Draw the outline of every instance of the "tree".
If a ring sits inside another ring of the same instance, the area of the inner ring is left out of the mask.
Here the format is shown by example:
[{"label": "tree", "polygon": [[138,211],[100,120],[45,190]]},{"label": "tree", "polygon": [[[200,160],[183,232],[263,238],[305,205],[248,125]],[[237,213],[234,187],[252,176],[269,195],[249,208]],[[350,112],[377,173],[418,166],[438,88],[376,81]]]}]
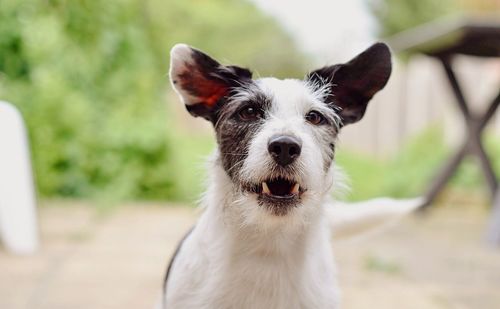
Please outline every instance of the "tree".
[{"label": "tree", "polygon": [[173,0],[30,0],[26,1],[2,0],[0,4],[0,98],[14,102],[21,110],[29,127],[38,190],[42,196],[60,196],[85,197],[108,195],[117,198],[147,199],[154,198],[180,198],[176,183],[176,165],[171,154],[173,146],[170,138],[175,132],[166,130],[169,115],[165,97],[168,88],[168,51],[174,43],[185,42],[199,47],[217,56],[245,65],[251,65],[274,75],[293,74],[301,69],[302,57],[296,50],[288,36],[274,22],[246,1],[228,0],[195,1]]}]

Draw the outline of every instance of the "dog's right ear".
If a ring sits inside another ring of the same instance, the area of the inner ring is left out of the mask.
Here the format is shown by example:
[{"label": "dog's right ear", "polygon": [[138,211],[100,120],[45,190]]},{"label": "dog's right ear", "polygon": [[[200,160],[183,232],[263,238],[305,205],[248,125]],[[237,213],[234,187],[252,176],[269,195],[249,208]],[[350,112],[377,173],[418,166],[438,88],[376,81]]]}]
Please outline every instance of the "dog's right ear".
[{"label": "dog's right ear", "polygon": [[318,87],[326,87],[328,90],[328,95],[326,99],[326,103],[338,110],[343,123],[341,124],[345,125],[359,121],[363,116],[366,110],[368,103],[377,92],[384,88],[391,74],[392,67],[391,58],[391,53],[389,47],[383,43],[376,43],[347,63],[324,67],[309,74],[306,78]]},{"label": "dog's right ear", "polygon": [[252,74],[249,70],[235,66],[225,66],[220,64],[209,56],[198,50],[183,44],[177,44],[171,49],[170,68],[170,79],[173,87],[185,105],[187,110],[195,117],[199,116],[214,122],[217,109],[223,104],[225,98],[230,92],[231,88],[236,87],[251,81]]}]

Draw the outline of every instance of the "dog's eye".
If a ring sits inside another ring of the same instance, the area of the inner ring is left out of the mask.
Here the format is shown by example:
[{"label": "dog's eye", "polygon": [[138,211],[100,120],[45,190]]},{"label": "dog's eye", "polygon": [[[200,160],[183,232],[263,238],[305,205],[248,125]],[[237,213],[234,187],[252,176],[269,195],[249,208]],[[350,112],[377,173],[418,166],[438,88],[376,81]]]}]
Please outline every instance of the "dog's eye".
[{"label": "dog's eye", "polygon": [[326,120],[324,116],[320,113],[316,111],[310,111],[305,117],[306,120],[310,123],[314,125],[320,125],[326,123]]},{"label": "dog's eye", "polygon": [[256,107],[252,106],[247,106],[240,110],[238,115],[241,119],[246,121],[253,120],[260,118],[262,118],[263,114],[262,110]]}]

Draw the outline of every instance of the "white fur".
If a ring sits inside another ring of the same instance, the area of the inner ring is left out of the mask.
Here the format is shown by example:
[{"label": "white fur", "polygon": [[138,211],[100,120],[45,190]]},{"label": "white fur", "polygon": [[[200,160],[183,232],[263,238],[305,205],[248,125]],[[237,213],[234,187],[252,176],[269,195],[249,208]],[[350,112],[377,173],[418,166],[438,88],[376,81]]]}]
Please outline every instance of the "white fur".
[{"label": "white fur", "polygon": [[[347,216],[345,221],[333,213],[329,205],[330,190],[335,181],[334,168],[325,169],[324,163],[332,148],[322,142],[322,129],[305,121],[304,115],[311,110],[318,110],[339,126],[339,117],[320,100],[325,94],[321,91],[313,91],[311,86],[301,80],[259,79],[255,86],[272,99],[272,107],[268,112],[265,123],[255,135],[250,144],[247,157],[238,177],[257,183],[265,180],[273,163],[267,149],[268,140],[277,133],[295,136],[302,141],[302,151],[296,162],[297,181],[308,190],[301,195],[301,203],[282,216],[275,215],[257,203],[256,194],[242,193],[223,169],[217,151],[212,161],[210,169],[210,184],[201,204],[205,209],[191,234],[184,242],[174,262],[166,287],[165,308],[186,309],[216,308],[220,309],[237,308],[241,309],[252,308],[292,309],[297,308],[339,308],[339,295],[337,290],[336,273],[330,240],[332,222],[340,223],[349,221],[349,226],[377,218],[377,211],[370,213],[368,207],[356,207],[368,216],[354,216],[349,212],[336,211]],[[402,211],[395,207],[386,207],[383,212],[390,217],[395,213],[408,212],[411,206]],[[233,102],[244,99],[250,89],[244,89],[232,97]],[[185,52],[184,46],[173,50],[173,55],[179,52],[181,59]]]},{"label": "white fur", "polygon": [[[299,183],[307,189],[302,198],[305,202],[302,206],[295,209],[287,216],[287,222],[293,221],[298,223],[309,224],[310,218],[317,216],[320,209],[319,205],[326,194],[331,188],[333,181],[333,168],[325,173],[323,165],[325,157],[330,150],[322,151],[312,125],[305,121],[304,116],[308,111],[314,108],[332,114],[334,113],[327,108],[316,98],[302,81],[294,80],[279,80],[272,78],[258,80],[259,87],[273,99],[273,103],[269,118],[260,131],[255,136],[250,145],[248,155],[242,168],[240,177],[261,184],[268,176],[270,167],[273,163],[267,149],[269,139],[273,136],[281,134],[288,134],[299,138],[302,142],[302,152],[296,163],[298,172]],[[249,207],[243,207],[244,211],[241,215],[244,219],[243,223],[256,225],[264,228],[268,225],[262,223],[276,220],[266,209],[257,205],[255,196],[247,196],[255,206]]]},{"label": "white fur", "polygon": [[206,209],[193,231],[183,245],[174,263],[167,287],[166,308],[175,308],[336,308],[338,301],[336,286],[334,261],[331,250],[329,225],[324,214],[323,201],[331,186],[333,173],[323,171],[323,152],[318,150],[316,138],[310,124],[305,121],[303,115],[313,108],[328,111],[303,82],[296,80],[263,79],[258,82],[259,87],[273,97],[273,107],[270,113],[270,118],[252,140],[248,156],[241,173],[241,177],[259,182],[266,177],[267,168],[271,163],[267,148],[268,138],[279,133],[286,133],[299,137],[303,143],[299,166],[303,166],[300,183],[308,188],[302,198],[304,202],[284,216],[275,216],[264,207],[258,205],[254,195],[240,193],[215,158],[212,164],[210,188],[201,203]]},{"label": "white fur", "polygon": [[182,102],[186,105],[190,105],[194,104],[198,102],[198,98],[192,95],[188,92],[181,88],[173,84],[173,76],[176,75],[175,72],[181,72],[185,70],[187,65],[193,65],[193,60],[191,56],[191,49],[188,45],[184,44],[176,44],[171,50],[170,55],[171,59],[170,66],[170,70],[169,74],[171,78],[170,78],[173,88],[176,92],[180,98]]},{"label": "white fur", "polygon": [[262,226],[245,224],[236,210],[245,207],[252,208],[256,206],[253,202],[242,199],[232,192],[232,183],[223,170],[216,166],[212,176],[212,184],[203,200],[207,208],[190,236],[184,243],[174,264],[167,288],[167,308],[332,308],[336,308],[338,299],[336,292],[335,272],[329,239],[328,224],[320,213],[309,219],[316,224],[305,224],[286,218],[269,218]]}]

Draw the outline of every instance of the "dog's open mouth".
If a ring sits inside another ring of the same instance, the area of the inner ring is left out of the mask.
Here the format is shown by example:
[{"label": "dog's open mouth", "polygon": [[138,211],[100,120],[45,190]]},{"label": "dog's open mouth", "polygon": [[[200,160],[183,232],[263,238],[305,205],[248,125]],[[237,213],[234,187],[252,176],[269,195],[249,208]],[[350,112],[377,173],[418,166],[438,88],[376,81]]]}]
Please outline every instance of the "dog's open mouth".
[{"label": "dog's open mouth", "polygon": [[306,190],[298,181],[279,177],[266,180],[259,184],[250,185],[244,186],[244,190],[257,194],[259,204],[268,208],[274,215],[283,216],[296,206],[300,204],[301,196]]},{"label": "dog's open mouth", "polygon": [[283,198],[291,198],[300,194],[300,185],[297,183],[286,179],[280,178],[269,180],[261,183],[261,194],[262,194],[274,197]]},{"label": "dog's open mouth", "polygon": [[283,178],[272,178],[274,179],[269,179],[263,182],[259,185],[254,185],[246,189],[252,192],[257,194],[263,197],[281,199],[291,199],[298,198],[305,190],[301,187],[299,183],[295,181]]}]

